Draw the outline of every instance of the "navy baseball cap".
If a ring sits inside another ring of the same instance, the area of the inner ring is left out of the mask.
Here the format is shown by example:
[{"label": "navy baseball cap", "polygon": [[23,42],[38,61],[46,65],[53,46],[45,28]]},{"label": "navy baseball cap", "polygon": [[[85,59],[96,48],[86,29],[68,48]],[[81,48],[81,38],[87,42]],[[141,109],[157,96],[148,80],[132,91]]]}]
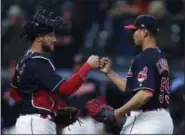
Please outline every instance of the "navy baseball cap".
[{"label": "navy baseball cap", "polygon": [[131,30],[136,30],[140,28],[145,28],[150,31],[154,34],[157,34],[158,30],[159,32],[157,21],[155,17],[150,15],[141,15],[137,17],[133,25],[128,25],[123,28]]}]

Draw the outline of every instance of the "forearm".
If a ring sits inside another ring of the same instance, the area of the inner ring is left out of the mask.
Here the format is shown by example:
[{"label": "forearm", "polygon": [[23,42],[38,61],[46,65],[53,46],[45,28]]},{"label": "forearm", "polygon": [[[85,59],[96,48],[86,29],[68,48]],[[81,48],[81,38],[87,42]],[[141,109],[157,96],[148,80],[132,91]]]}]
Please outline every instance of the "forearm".
[{"label": "forearm", "polygon": [[87,63],[83,65],[79,71],[66,81],[61,84],[58,89],[58,90],[60,93],[61,94],[65,96],[69,96],[78,90],[84,82],[86,77],[87,77],[87,75],[91,68],[89,64],[87,64]]},{"label": "forearm", "polygon": [[153,95],[153,93],[149,93],[145,91],[141,90],[142,91],[137,92],[135,96],[128,102],[123,106],[118,109],[117,108],[118,115],[119,117],[123,117],[126,113],[131,111],[135,109],[137,109],[143,106]]},{"label": "forearm", "polygon": [[111,70],[106,74],[109,79],[122,91],[125,91],[126,85],[126,79],[125,79],[121,77],[113,71]]}]

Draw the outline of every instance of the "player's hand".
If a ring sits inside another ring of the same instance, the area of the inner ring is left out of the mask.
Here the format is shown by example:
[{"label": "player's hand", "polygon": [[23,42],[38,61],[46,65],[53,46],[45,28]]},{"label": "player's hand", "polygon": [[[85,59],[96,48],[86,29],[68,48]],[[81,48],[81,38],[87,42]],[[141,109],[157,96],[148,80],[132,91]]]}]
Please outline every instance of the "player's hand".
[{"label": "player's hand", "polygon": [[119,122],[120,118],[121,120],[120,113],[119,109],[115,109],[114,111],[114,115],[117,122]]},{"label": "player's hand", "polygon": [[87,62],[91,67],[92,68],[94,69],[99,67],[100,59],[100,57],[96,55],[92,55],[88,58]]},{"label": "player's hand", "polygon": [[117,108],[119,109],[115,109],[114,112],[114,116],[117,123],[118,125],[119,123],[122,127],[125,123],[126,121],[125,113],[120,109],[122,108]]},{"label": "player's hand", "polygon": [[100,71],[101,71],[106,74],[110,71],[111,67],[111,60],[107,57],[102,57],[100,60]]}]

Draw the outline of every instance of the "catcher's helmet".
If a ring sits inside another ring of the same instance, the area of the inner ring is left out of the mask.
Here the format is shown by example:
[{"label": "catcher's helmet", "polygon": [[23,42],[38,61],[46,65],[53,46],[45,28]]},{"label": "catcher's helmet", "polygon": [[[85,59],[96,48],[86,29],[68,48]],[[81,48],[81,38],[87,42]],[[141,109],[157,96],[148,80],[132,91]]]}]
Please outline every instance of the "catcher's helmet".
[{"label": "catcher's helmet", "polygon": [[56,29],[62,29],[65,24],[62,18],[58,16],[54,13],[50,11],[48,11],[44,9],[41,9],[37,11],[34,15],[32,19],[28,21],[27,22],[24,27],[23,30],[24,28],[24,30],[21,36],[24,38],[26,38],[30,40],[34,40],[35,37],[39,34],[46,34],[52,32]]}]

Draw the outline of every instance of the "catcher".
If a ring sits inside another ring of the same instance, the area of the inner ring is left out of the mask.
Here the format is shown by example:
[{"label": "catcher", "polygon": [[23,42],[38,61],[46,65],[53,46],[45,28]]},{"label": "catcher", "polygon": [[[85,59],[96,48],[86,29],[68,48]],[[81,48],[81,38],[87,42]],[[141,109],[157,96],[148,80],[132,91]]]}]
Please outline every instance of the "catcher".
[{"label": "catcher", "polygon": [[69,125],[77,120],[80,112],[76,109],[71,107],[66,106],[65,99],[76,91],[83,83],[89,71],[99,67],[99,57],[92,55],[87,61],[80,69],[77,73],[67,80],[63,79],[55,70],[55,68],[51,61],[45,54],[54,50],[54,45],[56,38],[54,33],[56,29],[62,29],[65,25],[63,19],[53,13],[43,9],[36,12],[32,19],[33,20],[28,21],[24,28],[24,32],[22,36],[26,38],[32,42],[31,48],[30,48],[17,64],[14,77],[11,84],[10,93],[11,97],[19,104],[20,108],[19,114],[16,122],[14,130],[11,134],[57,134],[56,127],[63,128]]}]

